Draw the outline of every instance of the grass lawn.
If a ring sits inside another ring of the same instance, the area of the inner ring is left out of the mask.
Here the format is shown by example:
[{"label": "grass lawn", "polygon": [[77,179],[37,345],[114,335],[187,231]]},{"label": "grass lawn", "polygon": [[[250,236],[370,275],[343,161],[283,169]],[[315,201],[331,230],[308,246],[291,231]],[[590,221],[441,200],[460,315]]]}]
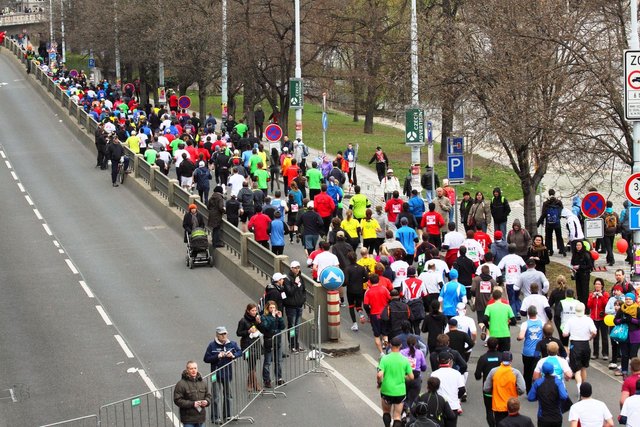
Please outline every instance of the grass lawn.
[{"label": "grass lawn", "polygon": [[[374,134],[363,134],[363,120],[354,123],[350,115],[338,111],[332,110],[328,112],[327,151],[332,154],[345,149],[348,143],[359,144],[359,158],[361,164],[366,164],[374,153],[376,146],[381,145],[389,157],[391,166],[401,180],[408,174],[410,161],[410,148],[404,144],[404,131],[393,127],[379,124],[374,125]],[[494,187],[500,187],[505,197],[509,200],[522,199],[522,193],[518,178],[509,166],[504,166],[476,155],[474,159],[473,179],[458,187],[458,192],[468,191],[473,194],[477,191],[483,191],[488,198]],[[303,114],[303,132],[305,143],[314,148],[322,149],[322,128],[321,121],[322,111],[320,106],[307,102]],[[209,96],[207,103],[208,111],[212,111],[215,116],[220,117],[220,96]],[[447,162],[436,162],[436,170],[441,180],[446,176]],[[197,91],[188,91],[192,104],[191,108],[197,112],[199,108]],[[295,135],[294,111],[290,111],[289,135]],[[425,165],[427,158],[427,148],[423,147],[421,159]],[[272,110],[265,101],[263,108],[267,114]],[[440,144],[435,144],[436,157],[440,150]],[[236,101],[238,105],[242,105],[241,95]],[[465,165],[469,168],[470,162],[468,158]]]}]

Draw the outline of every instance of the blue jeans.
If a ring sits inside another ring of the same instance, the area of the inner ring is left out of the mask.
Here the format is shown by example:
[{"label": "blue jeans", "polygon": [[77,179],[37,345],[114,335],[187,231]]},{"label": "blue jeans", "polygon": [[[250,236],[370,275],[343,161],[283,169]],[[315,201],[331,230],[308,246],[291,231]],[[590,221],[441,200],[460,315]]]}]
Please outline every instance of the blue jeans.
[{"label": "blue jeans", "polygon": [[276,381],[282,377],[281,367],[282,357],[282,345],[274,340],[273,345],[271,351],[265,351],[262,376],[263,376],[263,382],[266,383],[271,381],[271,372],[270,368],[274,357],[274,352],[276,356],[275,365],[275,375]]},{"label": "blue jeans", "polygon": [[506,227],[507,229],[507,222],[505,221],[506,222],[496,223],[495,224],[494,230],[496,231],[498,230],[502,231],[503,235],[506,239],[507,232]]},{"label": "blue jeans", "polygon": [[513,284],[507,284],[506,287],[509,303],[516,317],[520,317],[521,302],[519,298],[520,294],[520,290],[516,291],[515,292]]},{"label": "blue jeans", "polygon": [[212,384],[212,408],[211,417],[212,421],[219,419],[226,419],[232,417],[231,408],[233,398],[230,387],[230,381],[227,379],[219,380],[213,383]]},{"label": "blue jeans", "polygon": [[[303,307],[285,307],[285,309],[287,320],[287,327],[290,329],[294,327],[300,325],[303,311]],[[289,345],[290,349],[298,349],[299,347],[298,334],[299,336],[299,328],[297,328],[293,331],[294,333],[292,337],[290,334],[289,341]]]},{"label": "blue jeans", "polygon": [[305,249],[310,253],[316,249],[317,243],[319,239],[319,235],[304,235],[303,238],[303,244]]},{"label": "blue jeans", "polygon": [[433,190],[425,190],[427,202],[429,203],[433,201]]}]

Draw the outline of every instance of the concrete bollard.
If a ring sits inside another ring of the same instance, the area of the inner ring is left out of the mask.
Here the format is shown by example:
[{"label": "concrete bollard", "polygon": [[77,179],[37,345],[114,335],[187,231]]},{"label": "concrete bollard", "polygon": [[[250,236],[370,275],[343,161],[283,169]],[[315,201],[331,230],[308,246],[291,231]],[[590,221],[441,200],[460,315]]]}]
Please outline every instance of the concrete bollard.
[{"label": "concrete bollard", "polygon": [[151,165],[150,172],[149,186],[151,191],[155,191],[156,189],[155,183],[156,175],[161,173],[160,168],[156,165]]},{"label": "concrete bollard", "polygon": [[328,329],[328,338],[331,340],[340,340],[340,301],[339,292],[335,290],[328,290],[327,293],[327,309],[328,317],[327,321]]},{"label": "concrete bollard", "polygon": [[167,198],[169,205],[170,206],[174,206],[176,205],[174,196],[175,188],[179,188],[180,185],[178,180],[176,179],[169,179]]}]

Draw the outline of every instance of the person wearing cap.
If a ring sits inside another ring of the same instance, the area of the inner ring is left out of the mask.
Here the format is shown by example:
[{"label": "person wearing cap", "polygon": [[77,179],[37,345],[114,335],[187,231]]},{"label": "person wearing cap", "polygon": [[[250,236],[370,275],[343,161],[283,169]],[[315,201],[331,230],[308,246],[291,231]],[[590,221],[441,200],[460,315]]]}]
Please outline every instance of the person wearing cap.
[{"label": "person wearing cap", "polygon": [[402,332],[402,326],[403,322],[411,320],[411,310],[408,304],[400,299],[400,291],[394,288],[390,293],[390,300],[386,306],[382,311],[380,315],[380,318],[383,323],[383,331],[384,335],[391,339],[398,335]]},{"label": "person wearing cap", "polygon": [[379,181],[381,183],[385,176],[385,170],[387,170],[389,162],[387,155],[383,152],[382,147],[378,146],[375,152],[368,163],[369,164],[375,163],[376,170]]},{"label": "person wearing cap", "polygon": [[490,252],[493,254],[495,263],[499,263],[502,259],[504,257],[508,254],[508,244],[504,238],[504,233],[498,229],[494,234],[494,242],[490,246]]},{"label": "person wearing cap", "polygon": [[198,193],[202,202],[206,204],[208,200],[210,188],[210,183],[209,183],[212,179],[212,175],[209,169],[206,165],[205,161],[200,161],[197,168],[193,171],[193,179],[195,182]]},{"label": "person wearing cap", "polygon": [[213,406],[211,413],[211,419],[213,423],[219,424],[231,417],[231,406],[233,398],[230,387],[233,372],[231,362],[242,355],[242,351],[240,347],[236,342],[229,339],[227,329],[223,326],[218,326],[215,331],[215,339],[209,343],[204,355],[204,362],[209,363],[213,374],[211,380],[212,384]]},{"label": "person wearing cap", "polygon": [[640,379],[636,379],[637,377],[629,378],[635,380],[635,393],[629,397],[623,402],[619,418],[620,424],[630,427],[636,427],[640,426]]},{"label": "person wearing cap", "polygon": [[440,292],[438,299],[441,310],[447,318],[454,317],[457,313],[456,308],[458,303],[462,302],[466,304],[467,300],[466,294],[467,294],[465,286],[464,286],[458,282],[458,272],[455,268],[449,271],[449,277],[450,281],[444,284]]},{"label": "person wearing cap", "polygon": [[391,349],[390,353],[381,358],[378,364],[376,378],[380,392],[384,426],[390,427],[393,420],[393,427],[399,427],[402,425],[401,420],[407,390],[406,387],[406,381],[412,381],[415,377],[409,360],[400,353],[401,343],[397,337],[391,340]]},{"label": "person wearing cap", "polygon": [[603,427],[614,427],[613,417],[605,403],[599,400],[592,398],[592,387],[590,383],[585,382],[580,385],[580,400],[572,405],[569,411],[568,421],[570,422],[570,427]]},{"label": "person wearing cap", "polygon": [[198,211],[197,205],[192,203],[188,207],[188,209],[183,218],[182,226],[184,231],[184,242],[187,243],[187,234],[190,235],[194,228],[204,228],[205,224],[203,215]]},{"label": "person wearing cap", "polygon": [[494,302],[489,304],[485,309],[484,315],[479,324],[482,330],[488,322],[490,336],[497,338],[499,342],[499,349],[502,351],[509,351],[511,346],[510,337],[510,325],[515,325],[515,317],[510,305],[502,300],[502,290],[496,287],[492,292],[492,297]]},{"label": "person wearing cap", "polygon": [[266,303],[266,301],[274,301],[277,305],[279,311],[284,311],[284,300],[286,296],[285,287],[285,279],[287,279],[287,276],[279,272],[277,272],[272,275],[271,282],[266,285],[263,299]]},{"label": "person wearing cap", "polygon": [[200,427],[204,427],[206,420],[206,411],[202,410],[211,404],[211,394],[208,389],[207,383],[202,377],[198,370],[198,366],[195,361],[191,360],[186,363],[186,369],[182,372],[181,379],[175,384],[173,395],[173,401],[179,409],[180,422],[185,426]]},{"label": "person wearing cap", "polygon": [[126,144],[131,151],[135,154],[140,154],[140,140],[135,130],[131,131],[130,135],[126,140]]},{"label": "person wearing cap", "polygon": [[494,415],[496,425],[500,425],[500,421],[508,416],[507,402],[512,396],[516,398],[524,393],[526,388],[525,380],[519,370],[515,369],[512,365],[513,356],[510,351],[502,351],[501,365],[491,370],[483,386],[483,392],[492,394],[492,408]]},{"label": "person wearing cap", "polygon": [[390,168],[386,170],[386,175],[381,181],[381,183],[384,195],[385,200],[389,200],[392,196],[395,197],[397,196],[393,195],[397,192],[399,195],[402,190],[402,188],[398,179],[394,174],[394,170]]},{"label": "person wearing cap", "polygon": [[536,380],[532,385],[527,395],[528,400],[532,402],[538,401],[538,408],[537,415],[539,427],[553,427],[562,425],[563,418],[562,411],[563,403],[569,399],[568,393],[562,380],[554,375],[554,366],[549,362],[545,362],[541,369],[544,376]]},{"label": "person wearing cap", "polygon": [[634,357],[637,357],[638,351],[640,347],[640,307],[636,301],[636,295],[629,291],[625,296],[624,301],[620,309],[615,316],[614,321],[615,325],[628,324],[628,337],[626,341],[619,342],[619,346],[621,355],[621,369],[623,376],[627,376],[629,360]]},{"label": "person wearing cap", "polygon": [[[483,387],[490,372],[496,367],[500,366],[502,355],[502,353],[497,350],[498,340],[492,336],[487,339],[487,351],[478,359],[474,376],[476,380],[482,380],[481,384]],[[485,418],[489,427],[495,427],[496,424],[492,408],[492,396],[490,392],[483,392],[483,401],[485,409]]]},{"label": "person wearing cap", "polygon": [[[301,322],[304,305],[306,302],[306,289],[301,273],[301,265],[299,261],[295,260],[290,263],[290,270],[287,274],[284,280],[284,289],[286,297],[284,300],[284,305],[287,322],[287,328],[297,327]],[[299,344],[299,337],[298,328],[295,333],[291,336],[289,341],[289,345],[291,352],[305,351]]]},{"label": "person wearing cap", "polygon": [[[472,349],[476,343],[467,332],[458,329],[458,321],[455,317],[448,320],[447,330],[445,328],[445,333],[449,338],[450,348],[457,351],[468,364]],[[465,371],[465,378],[467,373]]]},{"label": "person wearing cap", "polygon": [[324,225],[323,221],[319,214],[314,209],[314,201],[307,201],[306,206],[306,210],[297,217],[296,224],[301,236],[303,245],[307,256],[315,249]]},{"label": "person wearing cap", "polygon": [[[457,370],[453,368],[453,357],[449,351],[443,351],[437,354],[438,368],[431,373],[431,378],[436,378],[440,380],[440,387],[437,393],[444,398],[448,402],[453,413],[457,416],[462,415],[461,399],[466,393],[465,381],[463,375]],[[456,421],[451,424],[456,425]]]}]

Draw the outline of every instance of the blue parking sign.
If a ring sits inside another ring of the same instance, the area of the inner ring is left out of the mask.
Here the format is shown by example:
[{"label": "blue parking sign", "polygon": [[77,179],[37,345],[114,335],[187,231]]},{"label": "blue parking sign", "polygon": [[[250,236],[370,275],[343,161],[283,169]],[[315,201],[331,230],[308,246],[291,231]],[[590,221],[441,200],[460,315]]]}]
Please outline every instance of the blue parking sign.
[{"label": "blue parking sign", "polygon": [[448,179],[451,181],[460,181],[464,180],[465,176],[464,157],[463,155],[448,155]]}]

